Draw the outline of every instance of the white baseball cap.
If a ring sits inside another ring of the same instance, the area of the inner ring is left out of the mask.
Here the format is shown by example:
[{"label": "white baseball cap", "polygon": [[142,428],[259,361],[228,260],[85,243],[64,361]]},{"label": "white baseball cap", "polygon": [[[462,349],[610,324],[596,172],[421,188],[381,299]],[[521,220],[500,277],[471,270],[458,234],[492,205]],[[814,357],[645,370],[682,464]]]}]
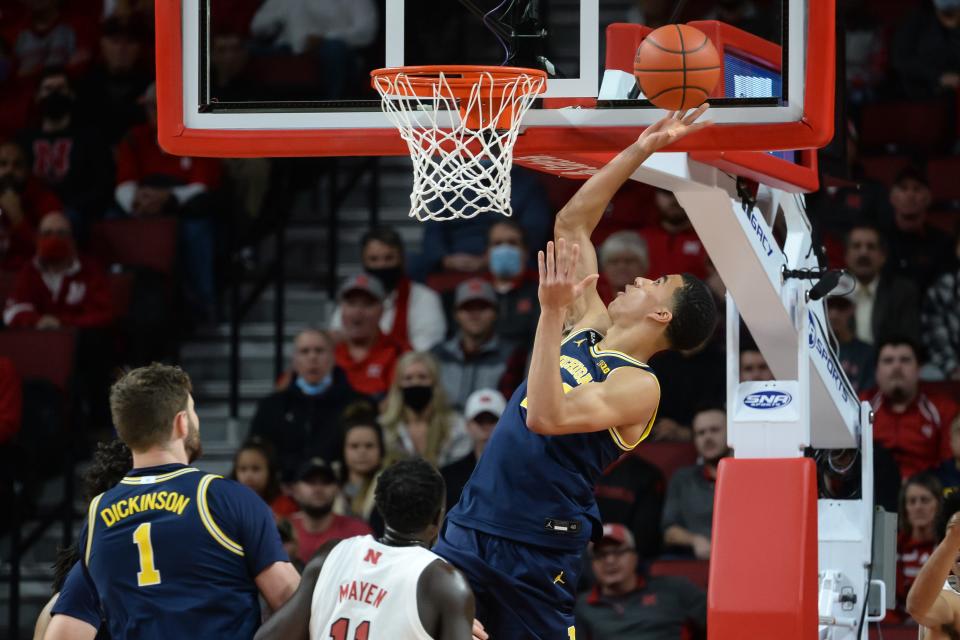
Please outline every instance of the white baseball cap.
[{"label": "white baseball cap", "polygon": [[498,418],[502,415],[506,405],[506,401],[501,393],[492,389],[481,389],[472,393],[466,401],[464,415],[467,420],[472,420],[482,413],[488,413],[492,414]]}]

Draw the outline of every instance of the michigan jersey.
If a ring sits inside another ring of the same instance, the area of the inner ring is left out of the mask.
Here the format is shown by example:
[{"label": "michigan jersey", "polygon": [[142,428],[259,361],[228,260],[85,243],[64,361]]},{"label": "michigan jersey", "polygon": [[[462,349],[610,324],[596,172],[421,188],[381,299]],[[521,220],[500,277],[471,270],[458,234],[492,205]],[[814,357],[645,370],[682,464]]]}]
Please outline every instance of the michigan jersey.
[{"label": "michigan jersey", "polygon": [[340,542],[331,550],[324,563],[313,592],[309,633],[311,640],[347,640],[388,637],[394,640],[430,640],[431,636],[425,630],[420,619],[417,598],[419,578],[426,567],[440,559],[436,554],[420,546],[397,547],[381,544],[369,535],[350,538]]},{"label": "michigan jersey", "polygon": [[[655,418],[655,412],[638,441],[628,443],[616,428],[595,432],[552,436],[538,435],[526,427],[527,384],[526,380],[512,396],[456,506],[448,513],[448,519],[455,524],[511,540],[558,549],[580,550],[600,529],[600,516],[594,496],[594,488],[603,471],[624,452],[632,449],[648,435]],[[639,368],[655,375],[647,365],[619,352],[598,350],[596,346],[604,337],[593,329],[582,329],[571,334],[562,342],[560,361],[564,391],[592,382],[603,382],[614,370],[624,367]]]},{"label": "michigan jersey", "polygon": [[92,500],[80,541],[83,565],[101,604],[112,638],[202,638],[211,640],[252,638],[261,620],[255,576],[275,562],[287,560],[270,510],[263,501],[243,485],[183,465],[172,464],[134,470],[116,486]]}]

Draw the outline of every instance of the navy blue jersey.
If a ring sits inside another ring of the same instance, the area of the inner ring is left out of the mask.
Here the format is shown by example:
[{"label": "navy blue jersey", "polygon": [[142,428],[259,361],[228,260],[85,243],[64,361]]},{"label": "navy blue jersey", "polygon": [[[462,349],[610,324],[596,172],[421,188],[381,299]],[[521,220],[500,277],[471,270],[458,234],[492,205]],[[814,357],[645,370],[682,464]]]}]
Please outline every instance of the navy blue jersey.
[{"label": "navy blue jersey", "polygon": [[[166,639],[170,638],[239,639],[252,638],[261,620],[255,576],[275,562],[289,560],[281,544],[273,516],[266,504],[245,486],[183,465],[176,464],[136,469],[119,484],[92,500],[79,543],[87,576],[96,594],[113,638]],[[55,613],[72,613],[55,609]]]},{"label": "navy blue jersey", "polygon": [[[655,411],[639,441],[626,443],[616,428],[590,433],[549,436],[536,434],[526,427],[526,380],[511,397],[457,505],[447,514],[450,520],[459,525],[511,540],[558,549],[581,549],[600,527],[601,521],[594,494],[596,482],[606,468],[624,452],[631,450],[648,435],[655,418]],[[619,352],[597,350],[595,345],[604,337],[593,329],[583,329],[570,334],[561,345],[561,375],[565,391],[589,382],[603,382],[616,368],[633,367],[653,373],[647,365]]]}]

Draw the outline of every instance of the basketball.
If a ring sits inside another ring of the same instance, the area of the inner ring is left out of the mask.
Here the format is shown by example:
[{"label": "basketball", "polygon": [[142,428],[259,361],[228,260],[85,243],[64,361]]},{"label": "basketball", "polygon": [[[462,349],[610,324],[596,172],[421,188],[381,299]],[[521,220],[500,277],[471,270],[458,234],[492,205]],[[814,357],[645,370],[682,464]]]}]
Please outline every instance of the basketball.
[{"label": "basketball", "polygon": [[705,102],[719,80],[721,71],[719,54],[713,44],[703,32],[693,27],[681,24],[670,24],[652,31],[642,42],[637,51],[634,63],[634,75],[645,97],[656,106],[666,110],[684,110],[696,107]]}]

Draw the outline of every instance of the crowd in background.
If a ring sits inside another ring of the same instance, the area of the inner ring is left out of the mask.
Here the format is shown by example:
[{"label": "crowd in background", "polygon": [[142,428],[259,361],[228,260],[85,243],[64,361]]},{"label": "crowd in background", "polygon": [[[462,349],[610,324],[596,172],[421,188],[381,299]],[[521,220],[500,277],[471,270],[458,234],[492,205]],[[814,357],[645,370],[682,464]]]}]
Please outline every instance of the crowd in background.
[{"label": "crowd in background", "polygon": [[[151,1],[128,0],[19,0],[0,8],[0,268],[7,330],[76,328],[77,405],[69,412],[100,438],[109,422],[104,395],[114,367],[176,358],[176,339],[219,319],[225,227],[251,225],[270,187],[270,162],[174,157],[157,146]],[[579,185],[516,169],[513,178],[514,218],[491,216],[424,226],[421,252],[412,253],[395,229],[370,228],[361,242],[362,272],[338,284],[335,311],[294,337],[291,368],[258,404],[244,444],[235,452],[233,478],[255,490],[273,509],[292,558],[305,563],[325,540],[383,529],[371,499],[379,471],[398,459],[418,455],[437,465],[447,482],[448,505],[455,503],[512,392],[523,380],[539,314],[534,256],[552,234],[553,215]],[[826,306],[842,365],[861,398],[873,404],[877,502],[900,515],[896,620],[906,621],[902,604],[912,580],[934,548],[939,504],[960,486],[960,193],[933,172],[957,154],[957,98],[960,87],[960,0],[873,3],[839,1],[845,32],[847,102],[846,165],[823,177],[821,190],[807,196],[808,213],[827,262],[850,273]],[[702,632],[705,621],[705,563],[689,572],[695,583],[657,573],[658,559],[709,562],[714,483],[719,461],[732,453],[726,445],[724,326],[696,353],[663,353],[650,362],[662,385],[662,402],[650,441],[609,469],[596,494],[605,523],[602,540],[593,546],[578,615],[587,638],[664,638]],[[378,38],[373,2],[320,2],[315,14],[287,0],[212,2],[211,89],[221,101],[287,97],[282,73],[270,79],[262,70],[280,57],[312,68],[338,69],[315,86],[314,100],[349,95]],[[721,306],[726,289],[674,195],[632,182],[616,196],[594,236],[602,275],[597,287],[606,302],[636,278],[686,271],[706,279]],[[11,359],[0,356],[0,451],[5,475],[38,423],[64,418],[49,414],[49,390],[19,377]],[[124,221],[162,221],[176,248],[174,269],[118,269],[104,243],[111,225]],[[918,105],[948,113],[943,134],[925,147],[875,133],[874,116],[892,104],[906,120]],[[771,31],[763,1],[719,0],[715,16],[759,34]],[[763,357],[744,330],[740,356],[740,380],[774,379]],[[630,14],[654,26],[667,19],[670,2],[639,0]],[[825,476],[820,490],[828,496],[841,490]],[[10,499],[7,476],[0,501]]]}]

